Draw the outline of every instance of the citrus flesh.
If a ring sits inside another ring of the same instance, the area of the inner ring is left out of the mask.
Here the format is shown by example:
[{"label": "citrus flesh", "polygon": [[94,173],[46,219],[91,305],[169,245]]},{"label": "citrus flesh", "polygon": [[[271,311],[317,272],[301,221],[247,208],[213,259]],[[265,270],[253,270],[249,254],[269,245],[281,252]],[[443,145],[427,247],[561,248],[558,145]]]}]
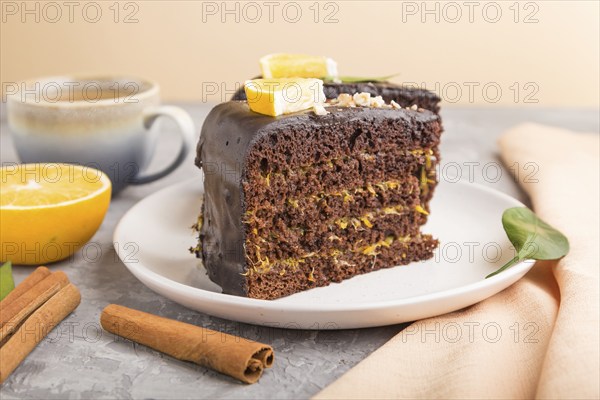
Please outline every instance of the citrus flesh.
[{"label": "citrus flesh", "polygon": [[280,78],[292,78],[296,77],[307,78],[326,78],[324,77],[337,78],[337,63],[331,59],[326,57],[305,55],[301,54],[288,54],[281,53],[277,54],[272,54],[262,57],[259,61],[263,79]]},{"label": "citrus flesh", "polygon": [[271,116],[277,116],[296,112],[309,109],[318,104],[323,104],[325,101],[325,96],[323,90],[323,81],[318,79],[292,78],[281,78],[277,79],[260,79],[250,80],[245,82],[245,91],[248,104],[251,110],[258,113]]},{"label": "citrus flesh", "polygon": [[14,264],[38,265],[54,262],[69,257],[89,241],[100,226],[108,208],[111,196],[111,184],[109,178],[103,173],[92,168],[68,164],[48,163],[44,164],[24,164],[4,166],[0,170],[0,261],[10,261]]}]

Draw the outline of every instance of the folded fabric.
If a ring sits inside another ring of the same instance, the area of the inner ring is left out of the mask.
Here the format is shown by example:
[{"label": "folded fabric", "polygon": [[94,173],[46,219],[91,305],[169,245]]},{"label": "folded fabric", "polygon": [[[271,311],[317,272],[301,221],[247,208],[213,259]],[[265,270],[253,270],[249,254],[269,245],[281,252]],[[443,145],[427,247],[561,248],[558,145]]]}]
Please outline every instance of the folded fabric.
[{"label": "folded fabric", "polygon": [[315,399],[389,398],[600,398],[600,296],[600,252],[600,193],[600,142],[598,134],[576,133],[561,129],[533,124],[523,124],[505,133],[499,141],[502,159],[531,198],[535,213],[569,237],[571,252],[561,260],[538,262],[524,278],[500,293],[478,304],[456,312],[415,322],[332,384],[316,395]]}]

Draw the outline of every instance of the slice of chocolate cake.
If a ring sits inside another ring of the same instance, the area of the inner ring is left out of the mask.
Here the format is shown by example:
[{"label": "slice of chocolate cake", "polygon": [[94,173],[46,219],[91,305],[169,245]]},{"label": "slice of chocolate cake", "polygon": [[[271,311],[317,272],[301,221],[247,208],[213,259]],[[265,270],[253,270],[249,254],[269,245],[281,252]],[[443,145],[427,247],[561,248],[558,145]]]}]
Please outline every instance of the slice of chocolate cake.
[{"label": "slice of chocolate cake", "polygon": [[428,203],[435,186],[435,165],[439,159],[438,147],[442,130],[439,116],[430,111],[392,107],[350,107],[338,102],[327,107],[328,115],[318,115],[311,110],[272,118],[252,112],[246,102],[231,101],[216,106],[206,118],[197,149],[196,163],[204,172],[204,198],[197,255],[202,258],[210,279],[221,286],[224,293],[262,299],[274,299],[376,270],[431,258],[438,241],[419,230],[426,221],[429,209]]},{"label": "slice of chocolate cake", "polygon": [[[323,86],[326,97],[329,99],[337,98],[340,94],[347,93],[351,94],[364,92],[368,93],[372,96],[382,96],[383,100],[387,103],[394,101],[403,107],[410,107],[414,105],[418,107],[438,113],[440,109],[439,104],[441,100],[439,96],[433,92],[425,89],[399,85],[387,82],[368,82],[348,83],[343,82],[339,83],[329,82],[325,82]],[[231,100],[237,101],[242,100],[246,100],[246,95],[243,86],[235,92]]]}]

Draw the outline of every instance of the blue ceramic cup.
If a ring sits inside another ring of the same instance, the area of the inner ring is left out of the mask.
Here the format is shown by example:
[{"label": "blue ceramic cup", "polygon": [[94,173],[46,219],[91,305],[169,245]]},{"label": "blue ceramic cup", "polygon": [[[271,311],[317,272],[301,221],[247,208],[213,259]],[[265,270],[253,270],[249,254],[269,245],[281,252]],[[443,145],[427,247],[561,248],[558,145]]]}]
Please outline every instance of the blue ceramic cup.
[{"label": "blue ceramic cup", "polygon": [[[146,184],[166,176],[182,163],[193,146],[194,125],[189,115],[181,108],[160,105],[158,84],[143,79],[117,76],[101,77],[52,77],[20,83],[14,92],[7,96],[7,113],[9,126],[19,158],[24,163],[55,162],[71,163],[89,166],[104,171],[110,178],[113,185],[113,196],[128,185]],[[162,116],[170,118],[177,124],[181,140],[181,146],[174,160],[160,171],[150,174],[144,173],[155,151],[159,131],[150,129],[156,120]]]}]

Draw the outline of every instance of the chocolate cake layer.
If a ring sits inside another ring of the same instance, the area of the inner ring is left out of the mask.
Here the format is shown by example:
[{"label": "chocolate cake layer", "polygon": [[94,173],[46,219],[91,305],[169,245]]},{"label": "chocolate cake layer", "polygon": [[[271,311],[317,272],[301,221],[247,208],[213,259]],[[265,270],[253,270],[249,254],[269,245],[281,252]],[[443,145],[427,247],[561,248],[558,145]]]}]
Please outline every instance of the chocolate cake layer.
[{"label": "chocolate cake layer", "polygon": [[[324,200],[328,203],[334,202],[350,202],[360,198],[359,194],[369,191],[376,200],[378,196],[386,197],[407,186],[407,179],[412,178],[410,186],[416,185],[420,189],[421,203],[426,204],[429,200],[436,183],[435,176],[437,160],[433,155],[433,149],[421,150],[376,152],[371,154],[358,152],[355,156],[346,156],[298,168],[287,168],[283,170],[269,170],[262,175],[263,183],[254,187],[254,195],[270,196],[272,207],[279,207],[282,203],[294,204],[298,207],[299,196],[308,196],[311,201]],[[292,190],[296,193],[296,197],[288,198],[284,195]],[[299,203],[301,211],[306,204],[306,200]],[[311,186],[303,184],[308,181],[314,182]],[[360,186],[352,187],[354,182],[359,182]],[[370,184],[362,185],[361,180]]]},{"label": "chocolate cake layer", "polygon": [[437,160],[437,148],[442,130],[439,117],[433,112],[376,108],[347,108],[329,107],[330,115],[317,116],[311,111],[272,118],[251,112],[245,102],[228,102],[216,106],[207,117],[202,130],[196,162],[204,170],[205,194],[199,252],[211,279],[220,285],[225,293],[267,299],[272,299],[312,287],[326,285],[357,274],[431,257],[437,241],[430,236],[421,234],[418,229],[427,220],[428,200],[435,186],[434,165]]},{"label": "chocolate cake layer", "polygon": [[[435,93],[425,89],[398,85],[387,82],[338,83],[326,82],[324,85],[324,91],[327,99],[337,98],[339,94],[346,93],[351,94],[365,92],[369,93],[373,96],[382,96],[385,102],[389,104],[392,100],[404,107],[410,107],[414,105],[438,113],[440,108],[439,105],[441,98]],[[235,92],[231,99],[234,101],[246,101],[246,95],[243,86]]]},{"label": "chocolate cake layer", "polygon": [[273,225],[272,221],[282,221],[290,226],[308,224],[315,221],[332,224],[336,218],[351,217],[359,218],[368,213],[372,213],[376,216],[383,213],[392,214],[403,214],[413,211],[423,204],[418,196],[418,183],[415,177],[409,177],[405,182],[395,181],[387,181],[388,185],[394,185],[393,189],[380,184],[369,185],[355,189],[349,188],[338,192],[328,193],[319,193],[306,196],[274,197],[272,202],[264,202],[259,204],[251,210],[246,211],[245,220],[254,222],[258,220],[263,221],[259,228],[269,228]]},{"label": "chocolate cake layer", "polygon": [[[363,250],[389,238],[394,239],[402,238],[407,239],[420,236],[419,228],[423,220],[414,214],[406,214],[402,215],[383,215],[371,220],[370,225],[361,224],[361,219],[353,217],[338,219],[347,225],[344,229],[338,224],[317,224],[289,227],[281,226],[267,230],[259,230],[248,233],[247,240],[251,242],[261,243],[260,253],[255,252],[247,255],[251,263],[258,264],[267,256],[269,260],[269,266],[277,265],[279,260],[304,258],[307,254],[316,255],[330,254],[334,252],[346,252],[357,249]],[[317,251],[308,251],[308,249]]]},{"label": "chocolate cake layer", "polygon": [[403,265],[430,258],[438,244],[437,240],[425,235],[406,242],[400,241],[393,243],[387,247],[381,244],[376,251],[376,257],[371,254],[353,253],[340,255],[335,258],[308,257],[293,265],[278,265],[261,275],[255,274],[256,278],[249,281],[247,296],[257,298],[265,298],[263,294],[268,293],[274,298],[285,296],[301,291],[328,285],[333,282],[339,282],[357,275],[371,272],[394,265]]}]

